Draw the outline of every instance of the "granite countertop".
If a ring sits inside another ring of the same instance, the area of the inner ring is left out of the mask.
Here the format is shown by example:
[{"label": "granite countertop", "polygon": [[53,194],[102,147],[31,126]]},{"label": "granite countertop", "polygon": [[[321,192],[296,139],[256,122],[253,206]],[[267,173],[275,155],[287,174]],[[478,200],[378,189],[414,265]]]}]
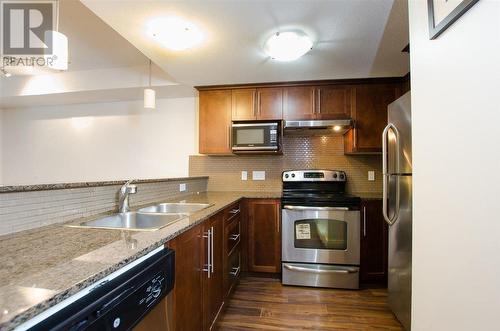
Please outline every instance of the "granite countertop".
[{"label": "granite countertop", "polygon": [[[209,203],[214,205],[195,213],[157,231],[147,232],[135,232],[119,230],[87,229],[66,227],[61,223],[8,235],[0,236],[0,330],[5,331],[10,330],[84,288],[89,286],[127,264],[143,256],[228,206],[242,198],[281,198],[281,192],[205,192],[170,200],[169,202],[183,201]],[[100,214],[88,218],[75,220],[69,223],[74,223],[98,218],[104,215]]]}]

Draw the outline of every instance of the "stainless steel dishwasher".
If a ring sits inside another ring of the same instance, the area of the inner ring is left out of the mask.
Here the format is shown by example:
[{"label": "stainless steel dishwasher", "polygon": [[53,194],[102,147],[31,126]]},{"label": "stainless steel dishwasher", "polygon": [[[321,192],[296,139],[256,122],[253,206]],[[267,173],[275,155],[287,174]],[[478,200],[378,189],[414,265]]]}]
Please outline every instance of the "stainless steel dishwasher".
[{"label": "stainless steel dishwasher", "polygon": [[[117,271],[95,284],[50,308],[48,310],[19,326],[16,330],[44,331],[49,330],[69,330],[73,331],[88,330],[131,330],[160,302],[170,293],[173,288],[175,279],[175,255],[173,250],[161,247],[145,256]],[[166,325],[160,326],[158,330],[171,330],[171,316],[165,316]],[[170,310],[167,306],[166,314]]]}]

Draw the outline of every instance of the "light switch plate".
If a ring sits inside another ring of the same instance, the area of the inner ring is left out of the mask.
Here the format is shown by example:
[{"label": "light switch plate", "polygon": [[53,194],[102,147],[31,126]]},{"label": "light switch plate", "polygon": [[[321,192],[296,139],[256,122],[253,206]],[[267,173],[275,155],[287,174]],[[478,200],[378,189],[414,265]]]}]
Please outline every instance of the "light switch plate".
[{"label": "light switch plate", "polygon": [[179,183],[179,191],[182,192],[186,191],[186,185],[185,183],[181,183],[180,185]]},{"label": "light switch plate", "polygon": [[254,181],[259,180],[265,180],[265,171],[253,171],[252,174],[252,178]]},{"label": "light switch plate", "polygon": [[371,181],[375,181],[375,171],[368,171],[368,180]]},{"label": "light switch plate", "polygon": [[241,180],[246,181],[248,179],[248,175],[247,171],[241,171]]}]

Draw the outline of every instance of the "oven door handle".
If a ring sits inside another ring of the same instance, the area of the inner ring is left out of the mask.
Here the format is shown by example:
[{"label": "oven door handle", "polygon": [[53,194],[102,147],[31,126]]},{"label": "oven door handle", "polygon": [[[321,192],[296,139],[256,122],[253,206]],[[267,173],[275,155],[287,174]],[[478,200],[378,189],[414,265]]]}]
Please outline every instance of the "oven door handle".
[{"label": "oven door handle", "polygon": [[286,205],[282,208],[290,210],[307,210],[326,211],[348,211],[351,209],[348,207],[324,207],[304,206],[298,206]]},{"label": "oven door handle", "polygon": [[287,264],[284,264],[284,267],[289,270],[293,271],[304,272],[322,274],[333,274],[331,273],[340,274],[344,274],[357,273],[358,269],[353,268],[337,269],[319,269],[303,267],[295,266]]}]

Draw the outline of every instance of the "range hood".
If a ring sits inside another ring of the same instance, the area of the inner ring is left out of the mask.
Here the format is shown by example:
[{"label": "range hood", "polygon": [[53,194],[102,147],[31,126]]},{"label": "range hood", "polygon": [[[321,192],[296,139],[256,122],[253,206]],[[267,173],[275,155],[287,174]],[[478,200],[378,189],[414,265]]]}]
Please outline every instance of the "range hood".
[{"label": "range hood", "polygon": [[315,135],[321,135],[344,134],[353,127],[352,120],[348,119],[344,119],[342,120],[288,120],[284,122],[284,133],[287,134]]}]

